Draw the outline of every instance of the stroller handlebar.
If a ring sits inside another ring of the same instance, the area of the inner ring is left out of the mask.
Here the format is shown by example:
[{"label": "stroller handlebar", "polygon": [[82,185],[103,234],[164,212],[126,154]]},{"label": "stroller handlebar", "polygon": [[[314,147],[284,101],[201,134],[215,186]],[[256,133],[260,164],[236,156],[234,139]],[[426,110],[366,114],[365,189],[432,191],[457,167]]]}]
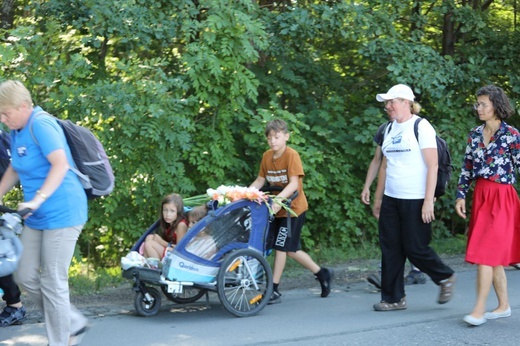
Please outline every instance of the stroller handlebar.
[{"label": "stroller handlebar", "polygon": [[5,213],[16,214],[22,217],[31,212],[31,209],[27,208],[26,208],[22,210],[17,210],[11,209],[3,205],[0,205],[0,213]]},{"label": "stroller handlebar", "polygon": [[[277,191],[282,191],[283,189],[283,187],[279,186],[274,186],[268,185],[270,186],[265,186],[260,189],[260,191],[266,192]],[[287,197],[286,205],[289,206],[290,206],[291,202],[298,197],[298,191],[296,190],[288,199]]]}]

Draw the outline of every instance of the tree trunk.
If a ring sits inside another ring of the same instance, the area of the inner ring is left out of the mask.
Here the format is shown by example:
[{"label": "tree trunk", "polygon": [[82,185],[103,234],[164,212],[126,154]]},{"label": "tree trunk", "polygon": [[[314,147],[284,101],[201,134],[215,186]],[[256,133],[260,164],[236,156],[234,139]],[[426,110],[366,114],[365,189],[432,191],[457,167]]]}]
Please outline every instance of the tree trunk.
[{"label": "tree trunk", "polygon": [[4,0],[2,5],[2,9],[0,14],[1,28],[4,29],[9,29],[12,27],[14,19],[14,12],[16,0]]},{"label": "tree trunk", "polygon": [[443,35],[442,42],[442,56],[453,56],[455,52],[455,39],[456,41],[455,34],[454,23],[452,19],[453,13],[450,11],[444,15]]},{"label": "tree trunk", "polygon": [[[457,29],[455,28],[455,24],[453,20],[453,12],[451,10],[444,15],[443,33],[442,48],[442,55],[447,56],[453,56],[455,53],[455,45],[457,41],[461,38],[459,34],[461,25],[459,24]],[[478,0],[464,0],[459,4],[462,6],[471,6],[475,10],[485,11],[489,9],[494,0],[488,0],[484,1]]]}]

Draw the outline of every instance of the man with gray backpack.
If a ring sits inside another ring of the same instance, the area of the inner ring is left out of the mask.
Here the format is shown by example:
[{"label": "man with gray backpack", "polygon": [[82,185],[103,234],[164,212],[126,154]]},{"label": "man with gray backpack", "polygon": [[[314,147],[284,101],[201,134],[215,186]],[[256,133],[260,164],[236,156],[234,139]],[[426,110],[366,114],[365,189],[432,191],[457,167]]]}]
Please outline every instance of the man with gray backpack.
[{"label": "man with gray backpack", "polygon": [[[2,327],[22,323],[26,318],[26,310],[21,301],[21,293],[13,277],[11,268],[12,264],[10,261],[5,263],[11,265],[3,270],[1,270],[2,264],[0,264],[0,294],[5,302],[6,304],[3,310],[0,314],[0,326]],[[9,165],[10,161],[10,139],[9,134],[4,131],[0,130],[0,180]],[[0,250],[0,262],[5,261],[2,257],[2,250]],[[21,248],[19,248],[14,250],[21,253]],[[6,243],[10,243],[10,239],[5,239]],[[0,242],[3,238],[0,234]],[[5,256],[10,255],[6,253]],[[20,253],[14,255],[20,255]]]}]

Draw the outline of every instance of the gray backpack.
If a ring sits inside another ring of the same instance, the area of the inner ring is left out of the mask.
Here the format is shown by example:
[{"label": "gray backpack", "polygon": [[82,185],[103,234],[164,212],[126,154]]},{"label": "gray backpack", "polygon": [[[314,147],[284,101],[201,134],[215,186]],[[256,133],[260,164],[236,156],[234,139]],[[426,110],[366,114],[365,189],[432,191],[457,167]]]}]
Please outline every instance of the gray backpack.
[{"label": "gray backpack", "polygon": [[[17,234],[21,233],[22,228],[21,221],[21,217],[16,213],[9,213],[5,212],[0,218],[0,277],[3,277],[12,274],[17,268],[23,249],[21,242],[18,237]],[[1,205],[2,209],[0,211],[9,210]]]},{"label": "gray backpack", "polygon": [[[88,198],[93,199],[98,197],[107,195],[113,191],[115,179],[112,168],[103,146],[94,134],[89,129],[75,124],[69,120],[63,120],[53,117],[59,124],[63,131],[70,149],[75,166],[70,169],[78,176]],[[45,112],[39,112],[34,117],[44,114],[52,117],[51,115]],[[39,145],[32,132],[32,123],[30,129],[34,141]]]}]

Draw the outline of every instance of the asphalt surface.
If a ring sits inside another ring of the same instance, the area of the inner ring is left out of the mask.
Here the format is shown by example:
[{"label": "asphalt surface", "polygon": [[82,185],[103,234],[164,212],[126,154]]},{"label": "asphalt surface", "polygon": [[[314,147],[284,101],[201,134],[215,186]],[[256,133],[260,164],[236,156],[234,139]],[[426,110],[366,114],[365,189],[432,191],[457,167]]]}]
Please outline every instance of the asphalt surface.
[{"label": "asphalt surface", "polygon": [[[371,306],[380,300],[379,292],[362,280],[346,286],[337,284],[328,298],[320,298],[318,285],[308,288],[283,291],[282,303],[268,306],[256,316],[240,318],[234,317],[223,308],[215,292],[191,305],[176,305],[164,299],[159,314],[146,318],[138,316],[131,306],[114,314],[94,313],[87,308],[81,308],[90,319],[90,328],[81,345],[147,345],[151,346],[176,345],[395,345],[520,345],[520,270],[508,268],[507,272],[509,293],[512,317],[495,320],[491,320],[479,327],[471,327],[462,321],[463,316],[470,312],[475,300],[475,269],[469,265],[458,271],[454,299],[443,306],[436,303],[440,289],[428,279],[427,284],[407,286],[407,310],[387,312],[374,312]],[[47,344],[43,323],[37,321],[0,329],[0,345],[38,346]],[[492,309],[497,305],[493,290],[488,298],[488,308]]]}]

